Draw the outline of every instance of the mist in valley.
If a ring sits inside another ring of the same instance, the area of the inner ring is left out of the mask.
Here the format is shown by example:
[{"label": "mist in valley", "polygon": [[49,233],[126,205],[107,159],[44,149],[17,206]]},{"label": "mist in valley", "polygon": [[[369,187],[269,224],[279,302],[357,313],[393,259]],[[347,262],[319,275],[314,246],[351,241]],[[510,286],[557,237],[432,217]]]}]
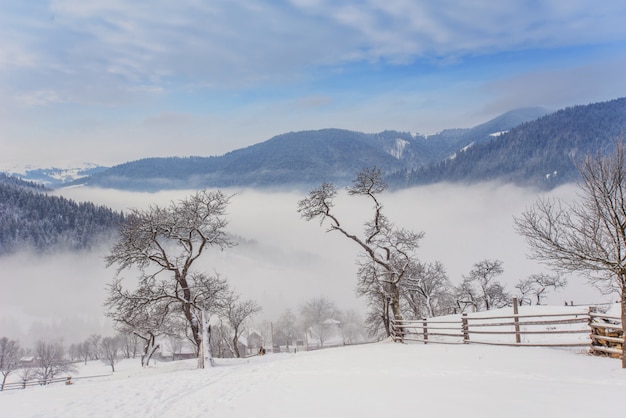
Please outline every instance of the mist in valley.
[{"label": "mist in valley", "polygon": [[[317,221],[305,222],[297,213],[297,204],[309,191],[263,191],[247,189],[222,189],[232,197],[228,209],[228,230],[240,244],[224,251],[210,250],[198,262],[194,268],[226,277],[231,285],[243,298],[256,300],[264,309],[255,319],[274,321],[288,308],[297,311],[302,303],[312,298],[322,296],[336,303],[338,309],[365,312],[365,301],[355,297],[357,245],[337,233],[329,233]],[[452,282],[457,285],[478,261],[487,259],[503,261],[504,273],[500,278],[509,292],[513,293],[515,283],[531,274],[548,271],[547,267],[525,257],[528,249],[523,239],[514,231],[513,219],[538,198],[538,191],[505,185],[488,183],[470,186],[440,184],[385,193],[381,197],[386,215],[398,226],[425,233],[419,252],[421,262],[442,262]],[[63,336],[65,344],[81,341],[92,333],[113,334],[110,322],[104,315],[105,288],[115,275],[115,268],[105,268],[104,258],[110,248],[104,247],[89,253],[63,253],[42,256],[26,252],[0,259],[0,335],[20,339],[25,347],[41,337]],[[58,190],[53,193],[78,201],[89,201],[123,211],[133,208],[147,208],[150,204],[165,205],[191,194],[190,190],[153,193],[139,193],[78,187]],[[616,296],[603,296],[581,278],[570,277],[567,288],[549,294],[544,303],[557,304],[572,301],[577,305],[612,301]],[[369,201],[343,194],[338,197],[335,207],[341,222],[350,230],[360,234],[371,209]],[[576,187],[569,185],[549,193],[567,199],[576,199]],[[132,281],[127,271],[121,275]]]}]

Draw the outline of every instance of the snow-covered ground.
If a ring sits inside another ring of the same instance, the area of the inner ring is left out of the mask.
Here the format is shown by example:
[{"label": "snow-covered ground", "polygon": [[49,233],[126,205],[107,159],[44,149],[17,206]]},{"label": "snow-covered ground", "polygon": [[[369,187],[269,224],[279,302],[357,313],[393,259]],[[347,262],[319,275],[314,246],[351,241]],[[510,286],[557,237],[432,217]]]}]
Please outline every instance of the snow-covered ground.
[{"label": "snow-covered ground", "polygon": [[[379,343],[306,352],[273,354],[245,359],[217,359],[215,368],[195,370],[195,360],[159,363],[142,370],[138,360],[126,360],[120,363],[115,374],[105,377],[77,380],[72,386],[58,385],[0,392],[0,417],[213,417],[217,418],[240,417],[304,418],[337,417],[434,417],[565,417],[620,416],[626,385],[626,373],[619,360],[589,356],[582,350],[472,345],[430,345],[383,342]],[[109,369],[103,363],[93,362],[81,369],[82,376],[107,373]]]}]

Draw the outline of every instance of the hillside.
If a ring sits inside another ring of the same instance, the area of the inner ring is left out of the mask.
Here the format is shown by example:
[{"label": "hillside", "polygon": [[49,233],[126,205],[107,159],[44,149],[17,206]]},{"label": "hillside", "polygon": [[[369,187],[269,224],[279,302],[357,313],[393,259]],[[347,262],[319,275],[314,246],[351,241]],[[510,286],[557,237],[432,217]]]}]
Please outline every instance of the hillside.
[{"label": "hillside", "polygon": [[[470,345],[403,344],[385,342],[308,352],[270,354],[243,359],[216,359],[216,367],[203,370],[194,369],[196,361],[160,362],[142,370],[138,359],[124,360],[116,366],[117,372],[107,377],[78,378],[70,387],[62,384],[7,391],[0,394],[0,411],[13,418],[38,417],[209,417],[232,418],[262,417],[285,418],[351,417],[368,418],[388,416],[409,417],[417,415],[450,417],[459,416],[491,418],[510,417],[548,417],[588,418],[597,414],[598,403],[589,400],[601,400],[605,410],[619,415],[619,402],[626,388],[626,380],[619,361],[559,349]],[[80,376],[95,376],[110,373],[111,368],[100,362],[91,362],[86,366],[80,365]]]},{"label": "hillside", "polygon": [[62,187],[78,179],[86,177],[106,170],[108,167],[99,166],[95,164],[86,163],[78,167],[53,167],[45,168],[28,166],[21,168],[14,168],[5,170],[5,174],[42,185],[52,189]]},{"label": "hillside", "polygon": [[307,186],[325,181],[346,184],[350,182],[356,172],[365,167],[377,166],[388,173],[420,167],[440,161],[458,149],[469,144],[488,140],[492,133],[510,129],[522,122],[534,119],[547,113],[544,108],[530,108],[509,112],[493,120],[470,129],[456,129],[446,130],[434,135],[416,135],[406,132],[389,131],[373,134],[336,129],[327,129],[312,131],[291,132],[276,136],[264,142],[230,152],[222,156],[196,157],[148,158],[119,165],[72,183],[100,187],[146,191],[169,189],[240,186],[257,188]]},{"label": "hillside", "polygon": [[[109,168],[97,167],[78,173],[78,179],[56,185],[80,185],[138,191],[154,191],[172,189],[239,187],[262,188],[309,188],[324,181],[347,185],[361,168],[375,166],[383,170],[391,187],[397,189],[440,182],[467,183],[494,181],[548,189],[577,180],[576,162],[590,151],[610,149],[610,143],[623,136],[626,131],[626,97],[607,102],[569,107],[550,114],[543,108],[516,109],[470,129],[450,129],[431,135],[418,135],[406,132],[388,131],[373,134],[337,129],[291,132],[276,136],[266,141],[219,156],[204,157],[200,156],[141,159]],[[47,182],[64,174],[54,170],[39,170],[25,174],[24,178]]]},{"label": "hillside", "polygon": [[404,170],[394,174],[391,181],[397,187],[403,187],[441,182],[455,182],[474,183],[482,181],[497,180],[522,186],[532,186],[546,189],[577,180],[578,174],[575,164],[589,152],[611,150],[611,142],[623,138],[626,131],[626,98],[606,102],[566,108],[531,122],[524,123],[499,136],[459,151],[453,157],[431,165],[410,170]]},{"label": "hillside", "polygon": [[31,182],[26,182],[11,176],[0,174],[0,255],[8,254],[28,248],[41,252],[50,252],[60,248],[75,250],[89,249],[101,242],[113,236],[119,223],[123,221],[124,216],[105,207],[86,202],[80,203],[61,197],[46,195],[47,189]]}]

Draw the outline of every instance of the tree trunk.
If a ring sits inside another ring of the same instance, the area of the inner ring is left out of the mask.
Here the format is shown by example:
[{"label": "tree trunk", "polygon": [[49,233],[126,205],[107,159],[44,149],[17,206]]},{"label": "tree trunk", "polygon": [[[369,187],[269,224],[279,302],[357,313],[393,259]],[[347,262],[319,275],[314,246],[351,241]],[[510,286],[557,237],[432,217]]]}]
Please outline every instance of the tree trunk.
[{"label": "tree trunk", "polygon": [[393,283],[390,290],[391,298],[391,306],[393,315],[395,320],[401,320],[403,319],[400,306],[400,294],[397,285]]},{"label": "tree trunk", "polygon": [[234,353],[236,358],[241,358],[238,345],[238,337],[236,333],[235,336],[233,338],[233,347]]},{"label": "tree trunk", "polygon": [[[396,284],[394,282],[391,286],[391,306],[394,319],[400,321],[404,319],[401,312],[400,303],[400,296],[399,291]],[[402,342],[404,336],[404,332],[402,326],[400,326],[397,336],[399,336]]]},{"label": "tree trunk", "polygon": [[186,274],[175,272],[175,280],[180,284],[183,294],[183,298],[184,300],[182,308],[185,317],[190,326],[194,343],[195,343],[197,356],[201,355],[200,350],[202,339],[200,322],[192,309],[191,302],[191,294],[188,283],[186,279]]},{"label": "tree trunk", "polygon": [[149,337],[144,337],[138,334],[134,334],[146,342],[144,349],[144,353],[141,357],[141,361],[142,367],[148,366],[150,360],[156,351],[160,348],[160,344],[155,344],[155,336],[151,334]]},{"label": "tree trunk", "polygon": [[386,335],[387,337],[391,336],[390,318],[389,315],[389,303],[388,298],[384,297],[383,307],[382,318],[385,329]]}]

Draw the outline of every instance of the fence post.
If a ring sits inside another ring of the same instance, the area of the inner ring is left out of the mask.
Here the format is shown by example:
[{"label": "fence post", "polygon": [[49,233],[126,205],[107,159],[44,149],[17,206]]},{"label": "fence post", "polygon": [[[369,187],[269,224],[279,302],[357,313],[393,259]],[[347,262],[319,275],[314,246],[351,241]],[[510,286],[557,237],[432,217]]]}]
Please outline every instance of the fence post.
[{"label": "fence post", "polygon": [[518,300],[515,296],[513,300],[514,322],[516,343],[519,344],[521,343],[520,332],[519,320],[518,315]]},{"label": "fence post", "polygon": [[469,343],[469,333],[468,320],[467,313],[463,313],[461,318],[462,322],[463,341],[464,345]]},{"label": "fence post", "polygon": [[593,315],[592,317],[593,309],[590,305],[588,308],[588,326],[590,330],[590,352],[593,353],[595,352],[595,344],[596,342],[594,338],[594,334],[596,334],[596,331],[592,325],[593,321]]},{"label": "fence post", "polygon": [[428,340],[427,320],[427,318],[422,318],[423,324],[423,336],[424,344],[427,344]]}]

